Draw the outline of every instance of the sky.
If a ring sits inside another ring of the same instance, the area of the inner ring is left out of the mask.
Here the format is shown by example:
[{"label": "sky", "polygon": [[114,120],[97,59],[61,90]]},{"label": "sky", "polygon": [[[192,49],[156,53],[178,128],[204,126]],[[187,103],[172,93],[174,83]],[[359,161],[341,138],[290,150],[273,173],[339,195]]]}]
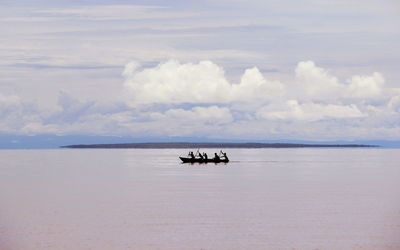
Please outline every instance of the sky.
[{"label": "sky", "polygon": [[127,136],[135,138],[191,137],[230,140],[277,140],[282,139],[322,141],[347,140],[400,140],[400,2],[393,0],[334,1],[322,0],[300,0],[292,1],[264,0],[146,1],[2,0],[0,4],[0,135],[35,136],[45,134],[56,135]]}]

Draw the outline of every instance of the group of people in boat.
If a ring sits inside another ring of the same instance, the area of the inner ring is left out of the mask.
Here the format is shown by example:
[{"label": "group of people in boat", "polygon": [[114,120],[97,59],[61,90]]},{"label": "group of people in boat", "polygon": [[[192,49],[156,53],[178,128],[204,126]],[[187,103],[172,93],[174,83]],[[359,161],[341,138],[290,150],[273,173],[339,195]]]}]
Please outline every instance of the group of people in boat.
[{"label": "group of people in boat", "polygon": [[203,152],[204,153],[200,153],[199,150],[194,155],[193,151],[190,151],[188,155],[190,160],[193,162],[228,162],[229,160],[229,159],[226,153],[221,150],[219,154],[215,153],[213,158],[208,158],[208,157],[207,153]]}]

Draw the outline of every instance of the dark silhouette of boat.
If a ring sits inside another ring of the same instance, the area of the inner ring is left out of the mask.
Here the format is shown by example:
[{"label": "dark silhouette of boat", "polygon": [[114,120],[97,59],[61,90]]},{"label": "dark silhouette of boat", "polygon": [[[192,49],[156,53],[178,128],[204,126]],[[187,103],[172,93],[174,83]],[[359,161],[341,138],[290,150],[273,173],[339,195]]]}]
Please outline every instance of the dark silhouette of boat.
[{"label": "dark silhouette of boat", "polygon": [[198,149],[195,156],[193,153],[194,152],[189,152],[189,153],[187,157],[183,157],[181,156],[179,157],[183,163],[225,163],[229,162],[229,159],[225,153],[221,151],[219,155],[215,154],[214,158],[208,158],[206,153],[201,154]]},{"label": "dark silhouette of boat", "polygon": [[205,159],[195,158],[183,157],[179,157],[182,161],[184,163],[225,163],[229,162],[229,159],[213,159],[215,158],[209,159]]}]

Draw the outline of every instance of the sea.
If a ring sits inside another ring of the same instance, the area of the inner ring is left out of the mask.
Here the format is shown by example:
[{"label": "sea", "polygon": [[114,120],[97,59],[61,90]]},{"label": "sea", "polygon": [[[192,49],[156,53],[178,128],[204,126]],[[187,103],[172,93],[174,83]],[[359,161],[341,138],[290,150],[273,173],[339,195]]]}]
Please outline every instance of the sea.
[{"label": "sea", "polygon": [[[0,249],[226,249],[400,249],[400,149],[370,148],[307,148],[269,149],[226,149],[230,162],[226,164],[182,164],[177,156],[187,154],[190,149],[63,149],[41,150],[0,150]],[[221,149],[204,149],[210,156]]]}]

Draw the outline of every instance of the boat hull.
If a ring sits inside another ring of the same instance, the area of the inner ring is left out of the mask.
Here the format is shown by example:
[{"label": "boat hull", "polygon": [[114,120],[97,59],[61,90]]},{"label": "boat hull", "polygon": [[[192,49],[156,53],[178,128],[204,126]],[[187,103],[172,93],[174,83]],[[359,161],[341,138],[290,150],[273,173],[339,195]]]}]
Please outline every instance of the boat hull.
[{"label": "boat hull", "polygon": [[225,163],[229,162],[229,159],[207,159],[195,158],[183,157],[179,157],[183,163]]}]

